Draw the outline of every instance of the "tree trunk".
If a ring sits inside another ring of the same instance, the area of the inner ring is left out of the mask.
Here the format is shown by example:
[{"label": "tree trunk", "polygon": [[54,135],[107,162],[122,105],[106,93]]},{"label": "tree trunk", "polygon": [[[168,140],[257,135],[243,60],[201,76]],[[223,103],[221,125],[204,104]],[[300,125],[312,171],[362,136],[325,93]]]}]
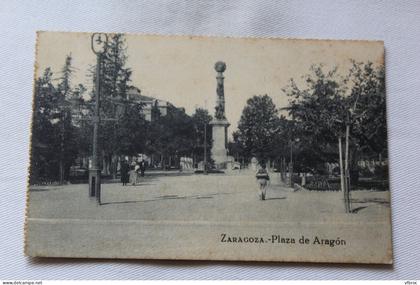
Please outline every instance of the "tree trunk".
[{"label": "tree trunk", "polygon": [[114,155],[112,155],[111,158],[111,170],[112,178],[115,179],[117,178],[118,162],[118,156]]},{"label": "tree trunk", "polygon": [[281,178],[282,182],[285,182],[285,160],[283,156],[281,159],[280,166],[281,164]]},{"label": "tree trunk", "polygon": [[103,152],[103,157],[102,162],[103,160],[103,165],[102,170],[104,175],[109,175],[110,173],[110,168],[109,170],[110,163],[110,159],[109,155],[108,155],[104,153]]},{"label": "tree trunk", "polygon": [[347,201],[346,197],[345,185],[345,181],[343,165],[342,146],[342,141],[340,135],[338,138],[339,157],[340,178],[340,182],[341,190],[344,196],[344,201],[345,211],[348,212]]},{"label": "tree trunk", "polygon": [[166,164],[165,159],[163,154],[161,154],[160,157],[160,162],[161,168],[162,170],[166,170]]},{"label": "tree trunk", "polygon": [[359,169],[358,164],[360,152],[360,149],[356,147],[354,147],[354,148],[351,152],[349,166],[349,172],[350,176],[349,181],[350,179],[350,185],[356,186],[358,185],[359,175]]},{"label": "tree trunk", "polygon": [[346,135],[345,158],[345,180],[346,200],[347,212],[349,213],[351,212],[350,197],[350,178],[349,159],[349,131],[350,127],[348,123],[346,126]]}]

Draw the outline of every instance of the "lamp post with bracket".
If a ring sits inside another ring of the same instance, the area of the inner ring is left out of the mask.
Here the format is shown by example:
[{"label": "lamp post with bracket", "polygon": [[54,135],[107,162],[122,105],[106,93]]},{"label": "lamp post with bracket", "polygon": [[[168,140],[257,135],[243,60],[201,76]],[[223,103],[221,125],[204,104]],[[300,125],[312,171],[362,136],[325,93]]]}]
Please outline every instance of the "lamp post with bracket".
[{"label": "lamp post with bracket", "polygon": [[100,124],[100,116],[101,80],[101,70],[102,58],[103,54],[107,51],[108,40],[108,36],[103,33],[94,33],[91,37],[91,48],[93,52],[97,56],[96,72],[95,93],[94,114],[92,119],[93,123],[93,139],[92,156],[91,165],[89,165],[89,196],[96,199],[99,205],[101,204],[101,170],[98,163],[98,136]]}]

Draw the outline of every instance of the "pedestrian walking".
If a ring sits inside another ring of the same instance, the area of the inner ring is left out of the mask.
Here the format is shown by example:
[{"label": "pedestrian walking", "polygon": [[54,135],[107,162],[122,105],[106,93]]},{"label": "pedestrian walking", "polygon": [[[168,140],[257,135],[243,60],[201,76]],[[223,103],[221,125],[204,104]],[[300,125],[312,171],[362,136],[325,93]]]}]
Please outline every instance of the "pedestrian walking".
[{"label": "pedestrian walking", "polygon": [[135,183],[135,184],[139,183],[140,179],[139,180],[140,174],[140,162],[137,161],[135,165],[135,168],[134,168],[136,175],[135,180],[136,178]]},{"label": "pedestrian walking", "polygon": [[143,159],[140,163],[140,167],[141,177],[144,177],[145,172],[146,168],[146,165],[144,160]]},{"label": "pedestrian walking", "polygon": [[135,166],[136,168],[136,163],[137,162],[133,161],[130,166],[129,177],[129,183],[130,181],[131,185],[135,185],[137,182],[137,172]]},{"label": "pedestrian walking", "polygon": [[257,170],[256,176],[257,182],[259,188],[258,191],[259,192],[258,194],[261,200],[265,200],[266,196],[266,190],[268,187],[268,186],[270,179],[265,163],[261,163],[261,167]]},{"label": "pedestrian walking", "polygon": [[129,175],[130,167],[127,162],[126,160],[122,160],[121,163],[120,171],[121,173],[121,181],[124,187],[125,186],[130,182],[129,181]]}]

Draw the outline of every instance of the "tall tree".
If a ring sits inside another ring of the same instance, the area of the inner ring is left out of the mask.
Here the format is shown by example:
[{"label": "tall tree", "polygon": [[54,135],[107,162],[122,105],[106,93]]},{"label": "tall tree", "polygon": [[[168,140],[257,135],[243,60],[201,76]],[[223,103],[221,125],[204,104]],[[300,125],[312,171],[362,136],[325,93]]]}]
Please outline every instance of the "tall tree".
[{"label": "tall tree", "polygon": [[247,159],[248,159],[254,156],[259,160],[265,160],[271,158],[273,150],[273,141],[277,131],[278,131],[277,116],[278,112],[275,105],[272,100],[268,95],[262,95],[258,96],[254,96],[247,101],[247,104],[243,110],[238,126],[238,141],[243,147],[244,153]]},{"label": "tall tree", "polygon": [[190,156],[193,152],[195,144],[195,131],[191,117],[186,114],[184,110],[169,104],[167,108],[167,113],[165,116],[161,116],[156,120],[151,122],[150,127],[147,145],[150,153],[161,157],[161,163],[163,167],[174,164],[174,158],[177,165],[179,156]]},{"label": "tall tree", "polygon": [[348,103],[345,97],[346,87],[346,79],[337,74],[337,67],[325,73],[322,65],[315,65],[310,68],[310,73],[303,77],[306,87],[300,88],[292,78],[290,84],[282,90],[290,97],[289,101],[289,105],[286,109],[289,113],[289,117],[296,122],[296,127],[295,131],[299,136],[301,143],[305,148],[306,158],[313,158],[307,161],[309,167],[316,167],[321,163],[331,161],[336,161],[337,146],[336,148],[337,137],[342,134],[345,125]]},{"label": "tall tree", "polygon": [[70,85],[71,71],[71,55],[67,56],[59,78],[59,83],[55,87],[53,83],[53,74],[50,68],[46,69],[42,77],[37,79],[35,85],[34,105],[32,134],[31,175],[30,179],[31,183],[37,183],[47,181],[58,181],[61,183],[68,179],[70,167],[77,156],[77,151],[78,143],[76,133],[76,128],[72,122],[72,105],[69,97],[72,92]]},{"label": "tall tree", "polygon": [[72,96],[71,100],[73,104],[73,113],[72,115],[73,119],[72,123],[76,128],[76,134],[78,150],[78,156],[81,160],[83,167],[88,168],[87,159],[92,153],[92,138],[93,128],[90,115],[93,113],[93,108],[92,104],[86,104],[86,98],[89,96],[86,96],[87,89],[82,84],[78,84],[77,86],[73,88]]},{"label": "tall tree", "polygon": [[57,91],[58,100],[56,108],[57,112],[60,131],[59,135],[60,139],[59,162],[59,179],[61,185],[68,177],[69,169],[77,155],[77,140],[75,140],[75,129],[72,123],[72,105],[69,100],[72,96],[71,81],[73,70],[71,53],[65,57],[65,62],[61,70],[61,77],[60,75]]},{"label": "tall tree", "polygon": [[[123,109],[133,109],[129,106],[130,102],[127,99],[127,93],[129,86],[131,74],[131,69],[126,67],[127,55],[127,47],[125,38],[123,34],[112,34],[109,39],[106,52],[102,55],[101,78],[101,115],[104,119],[101,124],[101,130],[99,139],[101,146],[104,164],[103,167],[105,174],[112,174],[115,178],[117,169],[117,156],[124,154],[119,151],[125,149],[118,146],[120,143],[117,138],[119,137],[117,127],[126,129],[132,122],[127,120],[122,114],[128,114]],[[92,77],[95,81],[96,74]],[[114,121],[106,119],[115,119]],[[134,114],[129,111],[130,114]]]},{"label": "tall tree", "polygon": [[53,117],[53,107],[55,104],[55,87],[53,86],[52,79],[53,74],[50,68],[47,68],[41,77],[36,80],[34,98],[34,106],[32,123],[32,127],[30,175],[30,183],[32,184],[55,180],[58,176],[57,170],[58,164],[55,154],[55,135],[54,137],[55,128],[52,123]]},{"label": "tall tree", "polygon": [[209,113],[207,109],[197,108],[191,118],[192,119],[192,123],[194,130],[194,136],[192,139],[194,140],[192,154],[195,159],[193,161],[200,161],[204,160],[204,145],[206,145],[206,158],[210,163],[211,155],[211,151],[210,151],[212,144],[212,127],[208,124],[212,121],[212,117]]},{"label": "tall tree", "polygon": [[114,152],[119,155],[128,155],[133,156],[139,153],[146,153],[146,145],[149,128],[149,124],[142,113],[143,106],[140,104],[126,104],[125,108],[123,109],[116,126],[116,139],[118,142],[115,147]]},{"label": "tall tree", "polygon": [[297,121],[299,132],[305,148],[305,157],[313,157],[313,161],[307,161],[308,166],[314,167],[323,162],[335,162],[337,158],[337,138],[346,136],[346,125],[350,129],[348,138],[350,154],[348,159],[353,178],[353,182],[357,182],[357,163],[359,155],[381,154],[386,155],[387,140],[386,139],[385,90],[383,66],[374,66],[371,62],[364,63],[352,61],[353,65],[346,77],[340,76],[335,68],[326,72],[321,64],[312,66],[309,74],[304,76],[305,88],[298,87],[293,78],[287,87],[282,90],[290,97],[288,109],[291,118]]},{"label": "tall tree", "polygon": [[353,61],[353,66],[350,70],[349,75],[349,80],[353,85],[351,89],[350,97],[352,116],[352,124],[351,135],[360,155],[387,157],[386,101],[385,94],[384,67],[383,65],[375,67],[371,62],[365,63],[357,62]]}]

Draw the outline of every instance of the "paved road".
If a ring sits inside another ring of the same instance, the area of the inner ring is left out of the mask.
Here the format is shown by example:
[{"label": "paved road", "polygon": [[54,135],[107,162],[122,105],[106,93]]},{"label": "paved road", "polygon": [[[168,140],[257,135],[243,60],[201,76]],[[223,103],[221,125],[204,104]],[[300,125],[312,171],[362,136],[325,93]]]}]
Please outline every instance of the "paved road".
[{"label": "paved road", "polygon": [[[352,195],[359,214],[345,214],[341,192],[294,192],[278,182],[274,174],[266,201],[258,200],[256,183],[253,173],[243,173],[237,174],[147,176],[139,185],[123,187],[120,183],[103,184],[102,206],[97,205],[95,200],[89,199],[87,185],[32,187],[30,191],[26,251],[30,256],[155,258],[196,259],[280,260],[297,260],[295,256],[305,256],[305,260],[314,261],[321,255],[328,261],[349,262],[356,260],[371,262],[381,260],[389,262],[390,234],[388,192],[359,192]],[[317,235],[331,239],[344,238],[349,246],[338,249],[330,247],[306,247],[273,243],[255,244],[228,244],[220,241],[223,234],[237,236],[271,238],[274,234],[298,239],[304,235],[310,239]]]},{"label": "paved road", "polygon": [[[60,186],[40,186],[30,188],[29,216],[34,218],[119,219],[205,221],[274,221],[306,221],[336,219],[340,216],[345,216],[343,209],[342,195],[338,192],[296,192],[280,183],[276,174],[272,174],[270,186],[267,193],[267,200],[259,201],[257,194],[257,185],[253,174],[249,172],[242,173],[202,175],[192,174],[168,175],[161,176],[155,175],[145,176],[137,186],[123,186],[119,183],[104,184],[102,190],[102,206],[97,206],[95,201],[89,198],[86,184]],[[367,218],[377,221],[383,219],[389,211],[388,192],[360,192],[353,195],[355,203],[353,208],[358,208],[361,212],[350,219]]]}]

